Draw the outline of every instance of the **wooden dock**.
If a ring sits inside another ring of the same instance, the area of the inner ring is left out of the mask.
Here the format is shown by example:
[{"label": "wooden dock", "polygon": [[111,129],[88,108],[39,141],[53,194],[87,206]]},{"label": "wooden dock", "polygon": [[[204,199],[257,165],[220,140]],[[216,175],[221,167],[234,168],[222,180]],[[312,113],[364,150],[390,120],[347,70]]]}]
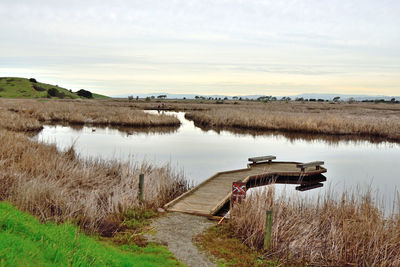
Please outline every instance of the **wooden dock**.
[{"label": "wooden dock", "polygon": [[296,189],[302,191],[322,186],[322,182],[326,181],[326,178],[321,174],[327,171],[325,168],[321,167],[324,163],[319,161],[308,163],[271,161],[276,158],[270,155],[265,157],[249,158],[254,163],[248,164],[247,168],[229,171],[219,172],[215,174],[192,189],[170,202],[164,206],[165,210],[207,216],[214,216],[225,204],[229,203],[232,192],[232,182],[245,182],[247,188],[262,186],[274,183],[277,184],[300,184]]}]

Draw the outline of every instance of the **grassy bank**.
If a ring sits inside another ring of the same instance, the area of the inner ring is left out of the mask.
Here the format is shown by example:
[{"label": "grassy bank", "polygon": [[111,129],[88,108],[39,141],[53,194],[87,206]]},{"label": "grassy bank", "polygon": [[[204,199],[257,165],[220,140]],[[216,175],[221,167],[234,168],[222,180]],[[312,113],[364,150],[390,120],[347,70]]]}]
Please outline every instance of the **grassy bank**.
[{"label": "grassy bank", "polygon": [[9,203],[4,202],[0,202],[0,266],[181,266],[167,249],[154,245],[143,248],[134,245],[117,247],[111,245],[104,242],[99,242],[98,238],[85,236],[75,225],[67,223],[59,225],[51,223],[43,224],[39,223],[37,219],[25,213],[19,211]]},{"label": "grassy bank", "polygon": [[316,113],[306,112],[302,113],[293,111],[272,111],[267,109],[246,107],[248,108],[227,108],[213,109],[205,111],[193,111],[186,114],[186,118],[194,121],[196,125],[210,128],[214,127],[219,128],[233,128],[240,129],[277,131],[294,132],[314,134],[343,135],[353,135],[363,137],[376,137],[383,138],[387,140],[400,141],[400,114],[393,116],[388,116],[383,114],[370,116],[364,115],[346,114],[346,112],[320,112]]},{"label": "grassy bank", "polygon": [[[173,116],[148,114],[140,110],[133,109],[128,106],[112,106],[113,102],[104,101],[64,100],[52,100],[50,101],[44,100],[0,99],[0,112],[3,119],[4,128],[15,130],[25,131],[32,128],[27,126],[27,120],[31,120],[31,124],[56,123],[62,123],[83,125],[85,124],[107,126],[140,127],[150,127],[179,126],[181,121]],[[24,120],[24,122],[18,123],[19,119]],[[13,115],[9,112],[18,113]],[[22,127],[17,127],[13,125],[19,125]]]},{"label": "grassy bank", "polygon": [[141,164],[132,164],[94,159],[83,160],[77,157],[72,149],[64,153],[57,151],[55,146],[37,143],[28,139],[25,135],[7,131],[0,129],[0,199],[9,201],[21,209],[37,216],[43,221],[51,220],[57,222],[70,220],[90,232],[96,232],[106,235],[112,235],[120,225],[121,221],[118,215],[123,213],[132,207],[139,206],[138,197],[138,177],[140,173],[145,173],[145,201],[147,207],[160,207],[188,189],[188,184],[182,175],[173,171],[168,165],[161,167],[155,167],[145,162]]},{"label": "grassy bank", "polygon": [[392,103],[339,103],[331,102],[271,101],[267,102],[253,101],[235,101],[225,100],[221,101],[207,100],[152,100],[150,101],[139,101],[125,102],[137,108],[148,109],[156,108],[159,101],[163,102],[168,110],[186,111],[186,118],[194,121],[196,125],[204,129],[208,129],[236,131],[252,131],[259,134],[263,131],[279,131],[289,133],[298,133],[316,135],[331,135],[370,139],[400,142],[400,105]]},{"label": "grassy bank", "polygon": [[0,122],[1,120],[0,128],[12,131],[19,132],[27,132],[38,131],[42,129],[43,127],[42,125],[37,119],[22,115],[16,112],[5,109],[0,107]]},{"label": "grassy bank", "polygon": [[[215,230],[199,239],[206,245],[210,235],[217,240],[224,240],[228,236],[239,239],[248,246],[258,251],[259,258],[288,264],[342,266],[348,265],[361,266],[400,266],[400,222],[399,199],[394,205],[393,215],[386,217],[382,214],[385,207],[378,207],[379,195],[376,200],[371,196],[370,192],[344,193],[339,197],[335,197],[333,192],[327,193],[315,201],[300,198],[284,196],[276,197],[272,189],[250,195],[247,200],[233,210],[232,218],[224,230]],[[272,210],[274,215],[273,220],[271,246],[269,250],[263,250],[265,227],[265,218],[266,210]]]}]

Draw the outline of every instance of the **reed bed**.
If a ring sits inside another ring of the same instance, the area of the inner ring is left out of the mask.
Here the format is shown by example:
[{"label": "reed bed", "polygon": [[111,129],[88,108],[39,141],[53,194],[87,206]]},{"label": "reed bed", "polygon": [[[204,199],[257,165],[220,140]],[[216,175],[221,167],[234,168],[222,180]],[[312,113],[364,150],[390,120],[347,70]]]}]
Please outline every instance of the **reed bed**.
[{"label": "reed bed", "polygon": [[196,125],[203,127],[235,128],[240,129],[261,130],[295,132],[314,134],[349,135],[383,138],[387,140],[400,141],[400,112],[393,114],[366,115],[335,112],[316,112],[318,113],[306,112],[270,111],[270,110],[258,108],[222,108],[203,111],[195,111],[186,113],[186,118],[194,121]]},{"label": "reed bed", "polygon": [[346,192],[342,193],[341,198],[334,197],[334,192],[329,191],[315,200],[284,196],[276,197],[272,188],[254,193],[240,205],[235,206],[232,215],[231,225],[235,235],[239,237],[248,245],[259,249],[263,248],[265,228],[265,218],[266,210],[273,210],[273,217],[272,236],[270,249],[265,251],[265,257],[278,259],[283,263],[301,262],[306,265],[329,266],[400,266],[400,199],[397,199],[391,216],[384,216],[383,207],[378,207],[369,189],[364,192],[352,193]]},{"label": "reed bed", "polygon": [[84,124],[120,126],[130,127],[179,126],[181,122],[176,117],[162,114],[158,115],[149,114],[131,107],[122,105],[117,106],[114,102],[81,100],[66,100],[54,101],[12,99],[14,100],[0,100],[0,107],[8,109],[28,118],[32,118],[42,122],[78,124]]},{"label": "reed bed", "polygon": [[138,175],[143,172],[145,176],[145,207],[160,207],[188,189],[188,183],[181,173],[174,172],[169,165],[155,167],[145,162],[138,164],[122,163],[115,161],[105,161],[98,159],[81,159],[74,152],[72,148],[65,152],[59,152],[55,146],[34,142],[24,135],[0,129],[0,199],[9,201],[21,209],[37,216],[43,221],[50,220],[60,222],[71,220],[89,232],[96,232],[106,235],[110,235],[118,229],[120,222],[119,215],[130,209],[141,205],[138,201]]},{"label": "reed bed", "polygon": [[1,128],[12,131],[23,132],[27,132],[38,131],[42,129],[43,128],[40,122],[36,119],[24,116],[22,116],[18,113],[5,109],[0,109],[0,128]]}]

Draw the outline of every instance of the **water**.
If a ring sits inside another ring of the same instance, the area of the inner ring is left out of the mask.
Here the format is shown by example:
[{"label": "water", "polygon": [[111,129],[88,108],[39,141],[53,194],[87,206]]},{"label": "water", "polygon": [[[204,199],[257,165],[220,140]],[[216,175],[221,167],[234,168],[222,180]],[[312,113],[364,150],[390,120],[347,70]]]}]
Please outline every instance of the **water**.
[{"label": "water", "polygon": [[[334,137],[318,137],[316,140],[313,136],[295,135],[249,133],[235,133],[228,131],[207,131],[195,126],[192,122],[185,119],[183,112],[167,112],[178,117],[182,123],[181,127],[171,128],[143,129],[120,129],[89,127],[74,128],[67,126],[47,126],[34,138],[39,141],[56,144],[60,150],[64,150],[74,144],[75,149],[81,156],[93,156],[105,159],[135,160],[140,161],[144,159],[158,164],[171,163],[176,169],[185,171],[185,176],[196,184],[206,179],[218,171],[237,169],[246,167],[248,157],[267,155],[275,155],[279,161],[295,161],[306,162],[318,160],[326,161],[324,166],[328,169],[326,176],[332,189],[339,192],[346,188],[354,190],[358,187],[364,188],[367,186],[387,197],[385,201],[393,202],[395,190],[400,189],[400,144],[386,142],[374,143],[368,141],[356,140]],[[325,191],[327,186],[312,190],[313,194]],[[288,186],[289,190],[294,186]]]}]

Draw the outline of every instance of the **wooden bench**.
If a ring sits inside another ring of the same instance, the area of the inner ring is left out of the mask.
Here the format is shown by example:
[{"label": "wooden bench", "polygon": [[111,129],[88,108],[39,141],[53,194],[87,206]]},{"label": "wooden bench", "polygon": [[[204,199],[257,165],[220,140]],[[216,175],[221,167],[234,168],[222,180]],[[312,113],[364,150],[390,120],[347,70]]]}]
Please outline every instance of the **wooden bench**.
[{"label": "wooden bench", "polygon": [[267,162],[271,163],[271,161],[276,159],[276,156],[268,155],[270,156],[264,156],[248,158],[249,159],[247,160],[252,162],[252,164],[263,163],[269,161]]},{"label": "wooden bench", "polygon": [[297,168],[301,168],[301,171],[304,172],[306,167],[311,167],[315,166],[317,171],[318,170],[319,170],[321,165],[324,165],[324,162],[322,161],[316,161],[312,162],[297,164],[296,166]]}]

